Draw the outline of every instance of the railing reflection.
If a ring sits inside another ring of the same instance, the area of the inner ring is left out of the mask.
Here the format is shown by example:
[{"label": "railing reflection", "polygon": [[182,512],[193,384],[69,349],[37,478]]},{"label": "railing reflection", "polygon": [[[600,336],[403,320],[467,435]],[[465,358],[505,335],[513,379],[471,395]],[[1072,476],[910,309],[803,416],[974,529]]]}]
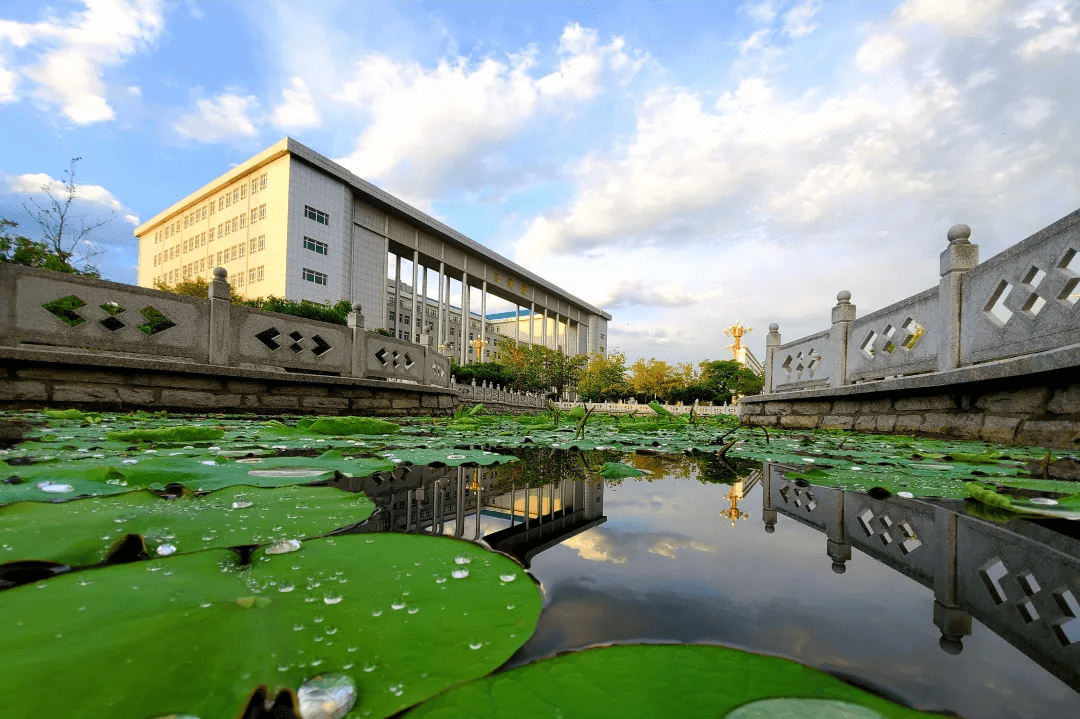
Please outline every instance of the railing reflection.
[{"label": "railing reflection", "polygon": [[[574,472],[572,462],[561,472],[515,462],[491,467],[435,467],[407,465],[368,477],[337,479],[333,485],[352,491],[363,491],[376,503],[376,510],[370,519],[350,531],[359,532],[402,532],[440,534],[482,542],[493,549],[510,554],[527,567],[535,555],[579,533],[603,523],[603,481],[582,472]],[[501,527],[493,530],[490,523],[481,524],[485,516]]]},{"label": "railing reflection", "polygon": [[973,617],[1076,690],[1080,691],[1080,542],[1066,520],[1038,521],[1015,519],[1004,525],[967,514],[963,500],[927,500],[889,496],[880,500],[863,493],[786,480],[783,466],[767,463],[761,468],[764,530],[772,534],[780,514],[826,534],[826,552],[836,573],[843,574],[855,548],[934,591],[933,620],[941,632],[940,648],[953,655],[963,650],[962,637],[970,634]]}]

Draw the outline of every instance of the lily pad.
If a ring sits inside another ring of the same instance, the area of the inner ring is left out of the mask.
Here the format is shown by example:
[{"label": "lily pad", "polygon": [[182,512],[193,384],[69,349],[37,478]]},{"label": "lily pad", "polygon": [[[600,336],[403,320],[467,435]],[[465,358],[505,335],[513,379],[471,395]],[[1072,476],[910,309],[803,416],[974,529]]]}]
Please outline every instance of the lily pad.
[{"label": "lily pad", "polygon": [[110,440],[122,442],[144,442],[167,443],[198,441],[210,441],[222,438],[226,430],[217,427],[201,426],[176,426],[174,427],[148,428],[141,428],[107,433],[106,437]]},{"label": "lily pad", "polygon": [[646,472],[626,464],[617,462],[606,462],[600,471],[599,474],[606,479],[618,479],[641,476]]},{"label": "lily pad", "polygon": [[378,435],[395,433],[400,429],[400,425],[372,417],[346,416],[342,417],[324,417],[311,422],[305,430],[322,435],[346,436],[355,435]]},{"label": "lily pad", "polygon": [[328,487],[286,487],[265,489],[235,486],[198,497],[188,496],[169,501],[147,491],[61,503],[24,502],[0,507],[0,541],[5,547],[3,561],[47,560],[78,567],[102,562],[113,545],[125,535],[140,535],[149,555],[193,552],[208,548],[270,543],[281,540],[314,537],[368,518],[375,507],[366,496]]},{"label": "lily pad", "polygon": [[468,463],[473,463],[481,465],[491,465],[516,461],[516,457],[482,450],[449,449],[400,449],[384,452],[382,456],[393,462],[395,461],[420,465],[443,465],[453,467]]},{"label": "lily pad", "polygon": [[[630,645],[599,648],[565,654],[480,679],[444,692],[408,713],[408,719],[474,717],[482,706],[484,717],[495,718],[551,717],[553,704],[563,719],[609,717],[695,716],[708,717],[739,716],[751,702],[780,699],[802,708],[801,712],[767,716],[813,717],[863,719],[877,716],[897,719],[938,716],[903,707],[845,683],[829,675],[793,661],[724,647],[699,645]],[[861,713],[831,714],[822,700],[845,705]]]},{"label": "lily pad", "polygon": [[237,716],[255,687],[267,685],[270,697],[320,675],[346,673],[356,684],[358,698],[352,715],[386,717],[461,681],[485,675],[503,663],[531,635],[541,610],[541,594],[523,569],[509,559],[456,539],[401,534],[360,534],[306,541],[299,551],[282,556],[256,552],[251,567],[242,567],[235,552],[215,550],[70,573],[0,593],[0,635],[5,639],[0,664],[5,690],[4,714],[16,717],[53,717],[60,706],[66,715],[137,719],[177,714],[219,718]]}]

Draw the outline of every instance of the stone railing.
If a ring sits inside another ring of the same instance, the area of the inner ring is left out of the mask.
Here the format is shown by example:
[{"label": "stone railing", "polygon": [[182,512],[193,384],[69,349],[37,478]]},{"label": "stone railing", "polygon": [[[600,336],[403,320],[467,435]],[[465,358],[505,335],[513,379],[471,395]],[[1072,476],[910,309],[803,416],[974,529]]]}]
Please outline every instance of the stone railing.
[{"label": "stone railing", "polygon": [[855,549],[861,550],[855,561],[871,558],[933,590],[933,603],[926,610],[942,633],[941,648],[952,654],[962,650],[962,638],[972,632],[973,617],[1077,690],[1080,685],[1080,567],[1080,543],[1073,537],[1024,519],[1002,524],[977,518],[965,510],[962,501],[926,500],[893,496],[878,500],[863,492],[807,485],[803,482],[787,480],[784,467],[767,463],[762,470],[763,517],[766,532],[772,532],[780,514],[825,534],[825,552],[837,573],[844,573]]},{"label": "stone railing", "polygon": [[[656,413],[648,404],[626,403],[587,403],[579,401],[575,402],[559,402],[555,404],[562,410],[569,410],[575,407],[586,407],[591,408],[596,412],[608,414],[624,414],[637,413],[643,415],[655,415]],[[712,416],[717,415],[737,415],[737,408],[732,405],[699,405],[663,405],[664,408],[673,414],[678,415],[690,414],[692,409],[696,415]]]},{"label": "stone railing", "polygon": [[225,269],[215,268],[208,299],[193,298],[117,283],[7,264],[0,265],[0,346],[105,353],[203,365],[412,382],[421,385],[448,387],[450,383],[450,360],[430,348],[365,331],[360,305],[354,303],[347,327],[231,304]]},{"label": "stone railing", "polygon": [[941,255],[939,285],[858,319],[848,291],[838,293],[830,329],[782,345],[778,325],[772,323],[767,341],[765,394],[839,386],[895,377],[948,371],[976,364],[1025,356],[1080,343],[1080,214],[1079,210],[983,263],[978,263],[978,246],[969,243],[970,228],[959,224],[948,230],[949,245]]},{"label": "stone railing", "polygon": [[487,405],[503,405],[508,407],[526,409],[543,409],[547,407],[547,399],[542,395],[511,390],[495,385],[489,385],[486,380],[478,384],[474,380],[467,384],[457,382],[455,377],[451,377],[450,388],[456,392],[461,402],[475,404],[481,403]]}]

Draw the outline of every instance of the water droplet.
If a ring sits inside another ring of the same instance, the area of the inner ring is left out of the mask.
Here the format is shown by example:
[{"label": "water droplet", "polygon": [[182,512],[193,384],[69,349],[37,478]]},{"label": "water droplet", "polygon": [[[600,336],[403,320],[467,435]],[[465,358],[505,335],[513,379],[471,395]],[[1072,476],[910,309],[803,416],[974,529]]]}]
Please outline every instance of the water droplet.
[{"label": "water droplet", "polygon": [[278,587],[278,591],[283,593],[292,592],[296,587],[292,584],[283,584]]},{"label": "water droplet", "polygon": [[477,643],[470,643],[469,646],[471,650],[476,650],[480,649],[483,645],[482,641]]},{"label": "water droplet", "polygon": [[213,605],[212,604],[211,602],[202,602],[204,603],[200,603],[200,607],[203,608],[208,608]]},{"label": "water droplet", "polygon": [[217,463],[213,460],[203,460],[205,461],[201,461],[201,464],[209,466],[215,466]]},{"label": "water droplet", "polygon": [[295,624],[293,628],[295,632],[296,631],[301,631],[305,628],[303,624]]},{"label": "water droplet", "polygon": [[914,498],[914,495],[912,493],[904,491],[899,491],[901,492],[897,492],[897,496],[903,498]]},{"label": "water droplet", "polygon": [[275,555],[289,553],[297,551],[301,548],[301,544],[299,540],[293,539],[288,540],[283,540],[269,546],[265,549],[265,553],[269,555]]},{"label": "water droplet", "polygon": [[81,586],[86,586],[91,584],[93,580],[85,579],[80,579],[77,583]]},{"label": "water droplet", "polygon": [[314,618],[314,622],[317,623],[321,623],[324,621],[324,617],[320,615],[316,615]]},{"label": "water droplet", "polygon": [[381,609],[373,609],[371,613],[373,617],[377,617],[381,616],[383,612],[382,611]]},{"label": "water droplet", "polygon": [[343,595],[325,595],[323,599],[324,603],[331,605],[339,603],[343,600]]},{"label": "water droplet", "polygon": [[249,507],[253,505],[253,502],[245,500],[239,500],[241,501],[236,501],[232,503],[232,509],[239,509]]},{"label": "water droplet", "polygon": [[176,552],[177,550],[175,546],[171,544],[162,544],[157,547],[156,551],[158,555],[163,556],[167,556]]},{"label": "water droplet", "polygon": [[336,627],[327,627],[325,631],[326,635],[332,635],[336,633],[338,631]]},{"label": "water droplet", "polygon": [[504,582],[512,582],[517,578],[517,574],[505,574],[500,576],[500,580]]},{"label": "water droplet", "polygon": [[346,648],[347,652],[352,653],[356,652],[359,648],[355,646],[351,646]]},{"label": "water droplet", "polygon": [[469,570],[465,569],[459,569],[452,571],[452,577],[457,578],[466,578],[469,574]]},{"label": "water droplet", "polygon": [[411,607],[407,610],[409,615],[415,614],[419,611],[419,607]]},{"label": "water droplet", "polygon": [[396,696],[401,696],[403,693],[403,684],[397,684],[389,686],[388,690]]},{"label": "water droplet", "polygon": [[446,582],[448,580],[444,577],[436,577],[436,583],[441,584]]},{"label": "water droplet", "polygon": [[74,491],[74,486],[67,484],[49,481],[45,481],[37,484],[38,489],[45,492],[52,493],[64,493]]},{"label": "water droplet", "polygon": [[399,610],[404,608],[406,606],[404,601],[400,601],[402,602],[394,602],[391,604],[391,608],[395,610]]},{"label": "water droplet", "polygon": [[459,556],[455,558],[455,562],[460,565],[470,564],[472,559],[464,556]]},{"label": "water droplet", "polygon": [[377,666],[372,664],[368,664],[370,665],[365,665],[363,668],[364,671],[369,673],[373,671],[377,668]]},{"label": "water droplet", "polygon": [[1058,501],[1054,499],[1050,498],[1042,497],[1034,497],[1029,500],[1032,504],[1048,506],[1058,505]]}]

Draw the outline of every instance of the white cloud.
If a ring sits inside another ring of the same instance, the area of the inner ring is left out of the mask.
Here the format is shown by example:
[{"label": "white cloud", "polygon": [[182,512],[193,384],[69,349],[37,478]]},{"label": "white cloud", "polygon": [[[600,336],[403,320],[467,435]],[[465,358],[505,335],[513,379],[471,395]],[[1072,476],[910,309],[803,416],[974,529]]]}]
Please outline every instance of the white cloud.
[{"label": "white cloud", "polygon": [[317,127],[323,122],[307,85],[301,77],[291,77],[290,86],[283,89],[282,94],[282,102],[273,108],[271,121],[276,128],[287,131]]},{"label": "white cloud", "polygon": [[700,542],[683,537],[667,536],[658,539],[648,547],[648,552],[671,558],[677,558],[677,551],[681,549],[688,548],[705,553],[712,553],[717,552],[715,548]]},{"label": "white cloud", "polygon": [[10,70],[0,67],[0,103],[8,103],[18,101],[17,91],[18,77],[16,73]]},{"label": "white cloud", "polygon": [[227,92],[219,95],[212,99],[203,98],[196,101],[196,111],[182,116],[173,126],[174,131],[203,143],[215,143],[257,136],[256,120],[250,116],[258,110],[258,102],[254,95],[243,96]]},{"label": "white cloud", "polygon": [[[121,64],[130,56],[150,46],[162,31],[164,24],[161,0],[85,0],[85,10],[61,18],[50,15],[44,20],[32,24],[0,19],[0,44],[6,41],[16,50],[16,56],[29,56],[29,63],[13,68],[15,72],[35,83],[32,96],[48,105],[57,105],[63,115],[76,124],[88,124],[113,119],[114,111],[107,98],[108,91],[103,76],[105,68]],[[15,82],[0,74],[0,96],[13,99]]]},{"label": "white cloud", "polygon": [[900,57],[905,49],[905,42],[893,34],[886,33],[870,36],[862,45],[857,52],[855,62],[859,69],[865,72],[869,72],[890,65]]},{"label": "white cloud", "polygon": [[[535,77],[538,50],[532,46],[502,61],[491,56],[475,62],[463,57],[444,59],[431,69],[416,62],[398,62],[383,54],[367,54],[354,63],[352,74],[331,99],[370,118],[352,153],[338,161],[362,177],[383,179],[397,191],[410,196],[425,196],[452,177],[457,184],[483,184],[489,170],[482,160],[519,135],[527,123],[542,115],[592,99],[603,91],[604,72],[610,72],[616,82],[625,83],[648,59],[643,53],[628,52],[621,37],[602,46],[596,31],[572,24],[565,27],[560,40],[558,69],[541,77]],[[471,169],[463,173],[463,162]]]},{"label": "white cloud", "polygon": [[1018,49],[1018,54],[1027,61],[1046,54],[1057,52],[1075,53],[1080,52],[1080,20],[1073,20],[1070,13],[1064,11],[1059,17],[1059,22],[1049,29],[1032,37]]},{"label": "white cloud", "polygon": [[1012,119],[1019,126],[1030,129],[1036,128],[1052,117],[1055,103],[1047,98],[1041,97],[1027,97],[1012,111]]},{"label": "white cloud", "polygon": [[[108,190],[100,185],[75,183],[75,204],[87,204],[112,211],[121,215],[123,220],[135,226],[139,224],[139,217],[133,213]],[[48,186],[53,196],[62,202],[66,197],[62,180],[55,179],[46,173],[27,173],[15,176],[5,176],[9,191],[19,194],[45,196],[44,186]]]},{"label": "white cloud", "polygon": [[822,8],[821,0],[802,0],[784,14],[783,32],[791,38],[803,37],[811,34],[819,25],[812,21]]},{"label": "white cloud", "polygon": [[620,550],[608,533],[598,529],[594,529],[571,537],[560,544],[566,547],[575,550],[582,559],[599,562],[610,562],[614,564],[625,564],[628,559],[627,555]]},{"label": "white cloud", "polygon": [[777,14],[773,4],[772,0],[758,0],[754,2],[748,2],[743,5],[743,10],[756,22],[762,24],[766,24],[772,21]]},{"label": "white cloud", "polygon": [[1002,6],[1009,0],[909,0],[897,10],[896,16],[901,22],[928,24],[954,33],[985,32],[1002,16]]}]

